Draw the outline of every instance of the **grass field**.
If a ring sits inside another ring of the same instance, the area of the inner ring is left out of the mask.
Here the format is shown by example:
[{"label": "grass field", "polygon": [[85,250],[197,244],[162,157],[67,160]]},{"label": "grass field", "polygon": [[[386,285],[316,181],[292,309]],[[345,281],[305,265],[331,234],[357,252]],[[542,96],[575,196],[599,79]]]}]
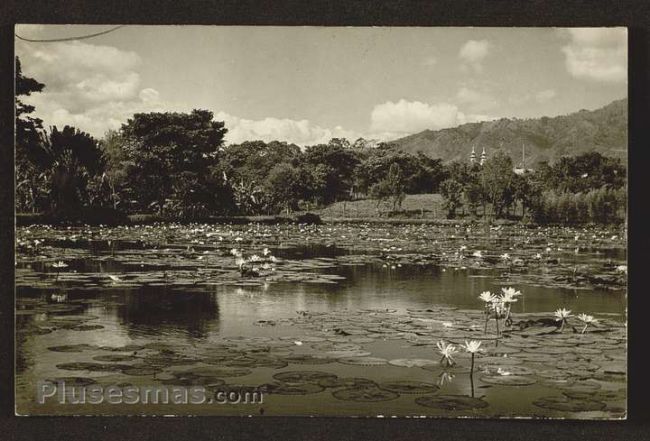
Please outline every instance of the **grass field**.
[{"label": "grass field", "polygon": [[446,212],[442,206],[443,202],[443,198],[438,194],[419,194],[415,195],[407,195],[402,204],[401,210],[393,212],[391,203],[381,203],[378,209],[376,200],[367,199],[335,203],[315,212],[323,218],[396,218],[435,219],[446,219]]}]

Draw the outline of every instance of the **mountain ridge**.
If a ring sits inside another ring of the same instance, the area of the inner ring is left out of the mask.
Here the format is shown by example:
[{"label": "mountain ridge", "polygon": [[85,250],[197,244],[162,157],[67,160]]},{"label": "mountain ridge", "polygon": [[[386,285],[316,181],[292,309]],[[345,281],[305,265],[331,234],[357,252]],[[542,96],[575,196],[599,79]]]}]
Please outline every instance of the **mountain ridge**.
[{"label": "mountain ridge", "polygon": [[[439,158],[446,162],[468,160],[473,146],[479,158],[484,147],[488,156],[499,150],[509,154],[516,166],[533,167],[541,161],[556,162],[561,156],[574,156],[590,151],[596,151],[606,156],[616,157],[627,163],[628,135],[628,98],[622,98],[595,110],[582,110],[566,115],[525,119],[510,118],[465,124],[452,128],[437,130],[427,130],[398,139],[389,143],[395,148],[408,153],[415,153],[419,151],[433,158]],[[522,164],[522,151],[525,146],[525,164]]]}]

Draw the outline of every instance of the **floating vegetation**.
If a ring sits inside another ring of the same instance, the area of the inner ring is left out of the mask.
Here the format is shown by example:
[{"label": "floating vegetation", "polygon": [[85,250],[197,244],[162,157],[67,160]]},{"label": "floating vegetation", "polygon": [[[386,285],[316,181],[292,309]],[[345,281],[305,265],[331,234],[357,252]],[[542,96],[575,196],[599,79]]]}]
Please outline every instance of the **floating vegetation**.
[{"label": "floating vegetation", "polygon": [[303,395],[319,393],[323,391],[325,388],[316,383],[308,383],[270,383],[262,385],[261,388],[270,394],[287,395]]},{"label": "floating vegetation", "polygon": [[538,399],[533,402],[534,405],[542,408],[553,410],[569,412],[574,412],[595,411],[602,410],[606,407],[605,403],[599,401],[587,399],[572,399],[561,396],[550,396]]},{"label": "floating vegetation", "polygon": [[394,392],[377,387],[371,386],[366,386],[362,387],[357,387],[341,389],[333,392],[332,395],[339,400],[358,402],[376,402],[393,400],[399,398],[399,394]]},{"label": "floating vegetation", "polygon": [[398,393],[411,394],[420,394],[433,393],[438,392],[439,386],[431,383],[416,381],[402,380],[400,381],[384,382],[379,384],[379,387],[386,390]]},{"label": "floating vegetation", "polygon": [[334,374],[325,372],[315,371],[288,371],[284,372],[273,374],[273,378],[281,382],[288,383],[318,383],[319,381],[327,379],[332,380],[338,377]]},{"label": "floating vegetation", "polygon": [[444,410],[456,411],[480,409],[483,408],[488,407],[488,403],[480,399],[461,395],[436,395],[432,396],[417,397],[415,401],[419,405],[427,407]]},{"label": "floating vegetation", "polygon": [[439,364],[437,361],[429,359],[395,359],[388,361],[388,363],[395,366],[406,367],[421,367],[435,365]]},{"label": "floating vegetation", "polygon": [[534,384],[538,381],[535,378],[527,376],[515,375],[488,375],[480,377],[480,379],[482,382],[490,384],[495,384],[507,386],[525,386]]},{"label": "floating vegetation", "polygon": [[95,384],[98,382],[95,379],[86,377],[69,376],[67,377],[58,377],[51,379],[47,380],[48,382],[57,383],[62,383],[67,386],[78,387],[83,387]]},{"label": "floating vegetation", "polygon": [[[530,312],[530,308],[549,304],[537,297],[530,302],[511,287],[544,286],[554,296],[559,289],[625,291],[628,275],[617,268],[625,264],[625,244],[616,231],[599,228],[527,228],[505,225],[497,230],[469,225],[389,225],[360,223],[313,226],[163,224],[129,227],[18,228],[16,266],[16,330],[22,345],[48,349],[35,355],[27,350],[19,374],[35,367],[47,373],[54,366],[81,376],[57,377],[81,385],[93,380],[82,371],[150,377],[166,385],[203,385],[212,391],[262,391],[279,395],[317,394],[327,388],[339,401],[366,402],[394,400],[401,395],[422,394],[410,405],[489,416],[488,399],[511,394],[527,408],[539,395],[560,395],[537,400],[537,415],[568,416],[586,409],[602,410],[609,416],[624,413],[619,402],[624,400],[627,365],[625,316],[609,306],[583,310],[589,292],[543,311]],[[379,292],[377,300],[341,303],[338,293],[349,288],[361,272],[411,288],[405,279],[414,271],[432,278],[471,278],[478,292],[490,289],[490,306],[476,300],[474,306],[444,298],[457,306],[427,303],[418,297],[405,309]],[[221,310],[209,316],[168,299],[195,294],[202,299],[216,297]],[[292,283],[309,294],[287,313],[276,292]],[[114,347],[92,345],[114,329],[124,330]],[[233,305],[242,306],[241,334],[229,318]],[[225,378],[248,376],[261,386],[225,384]],[[246,258],[244,272],[233,258],[232,248]],[[472,396],[450,395],[471,385]],[[473,398],[475,390],[484,392],[489,398]],[[290,365],[295,371],[276,372]],[[223,326],[204,326],[222,320]],[[116,383],[114,374],[104,380]]]},{"label": "floating vegetation", "polygon": [[377,366],[386,364],[388,362],[385,358],[371,357],[344,357],[337,360],[339,363],[352,365],[367,366]]},{"label": "floating vegetation", "polygon": [[93,360],[103,362],[116,362],[131,361],[137,359],[137,357],[130,355],[118,355],[110,354],[108,355],[101,355],[93,357]]}]

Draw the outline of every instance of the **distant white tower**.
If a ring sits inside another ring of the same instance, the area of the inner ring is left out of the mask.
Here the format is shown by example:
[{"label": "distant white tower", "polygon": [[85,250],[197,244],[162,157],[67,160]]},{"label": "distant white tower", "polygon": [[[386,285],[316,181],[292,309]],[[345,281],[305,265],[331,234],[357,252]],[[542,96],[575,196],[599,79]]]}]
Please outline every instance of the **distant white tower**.
[{"label": "distant white tower", "polygon": [[476,161],[476,157],[475,148],[476,147],[472,146],[472,151],[470,157],[470,163],[473,165]]},{"label": "distant white tower", "polygon": [[483,147],[482,153],[480,159],[480,165],[483,165],[487,158],[487,153],[486,155],[485,147]]}]

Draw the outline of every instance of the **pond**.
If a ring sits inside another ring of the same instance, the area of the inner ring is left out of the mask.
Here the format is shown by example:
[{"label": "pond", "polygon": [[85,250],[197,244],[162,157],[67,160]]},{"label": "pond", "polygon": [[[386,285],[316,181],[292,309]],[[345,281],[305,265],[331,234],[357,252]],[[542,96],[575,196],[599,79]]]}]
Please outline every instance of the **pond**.
[{"label": "pond", "polygon": [[[529,229],[517,226],[490,228],[461,226],[336,224],[319,226],[162,225],[108,228],[59,228],[36,226],[18,229],[16,273],[17,297],[17,410],[25,414],[106,414],[309,415],[621,418],[626,413],[626,246],[623,231],[607,229]],[[213,391],[248,390],[263,391],[263,402],[220,405],[137,404],[133,405],[35,404],[36,383],[62,379],[78,385],[203,385]],[[479,294],[487,290],[497,294],[510,285],[523,293],[511,307],[512,323],[486,318]],[[437,345],[441,340],[458,348],[451,367],[442,362]],[[255,272],[241,276],[233,253],[246,255]],[[566,327],[560,328],[553,312],[561,307],[573,311]],[[459,347],[471,339],[483,342],[474,359]],[[598,321],[586,327],[576,315],[590,314]]]}]

